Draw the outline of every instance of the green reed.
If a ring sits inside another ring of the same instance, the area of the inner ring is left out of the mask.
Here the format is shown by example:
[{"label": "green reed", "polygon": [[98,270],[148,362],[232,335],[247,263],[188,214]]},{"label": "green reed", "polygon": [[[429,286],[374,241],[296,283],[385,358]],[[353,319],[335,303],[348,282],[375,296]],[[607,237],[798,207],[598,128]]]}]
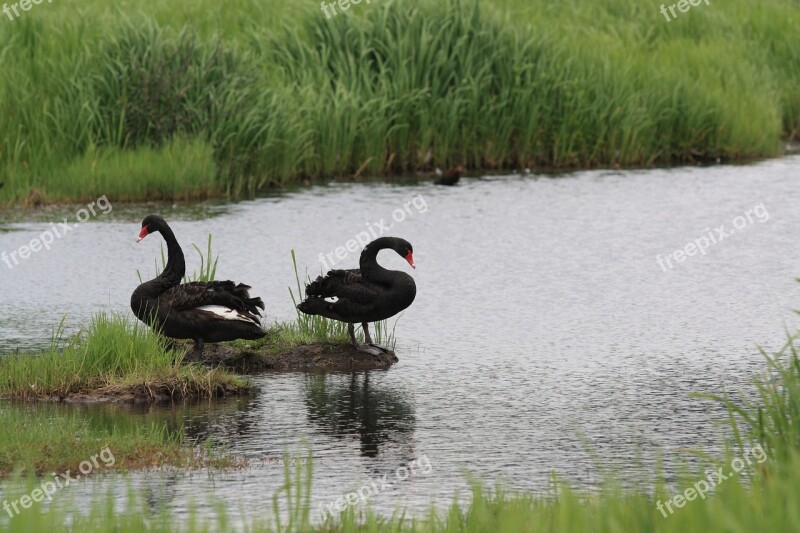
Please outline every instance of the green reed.
[{"label": "green reed", "polygon": [[0,204],[82,200],[106,194],[116,201],[250,196],[262,190],[331,177],[410,173],[461,164],[473,169],[566,168],[746,159],[781,154],[781,141],[797,140],[800,129],[800,61],[794,44],[800,15],[795,0],[733,1],[693,11],[672,22],[663,21],[656,7],[611,0],[589,3],[576,0],[421,1],[412,5],[394,0],[355,5],[347,13],[328,19],[315,6],[281,2],[240,0],[224,9],[208,0],[179,8],[149,0],[109,4],[93,0],[78,6],[53,3],[0,26],[0,193]]}]

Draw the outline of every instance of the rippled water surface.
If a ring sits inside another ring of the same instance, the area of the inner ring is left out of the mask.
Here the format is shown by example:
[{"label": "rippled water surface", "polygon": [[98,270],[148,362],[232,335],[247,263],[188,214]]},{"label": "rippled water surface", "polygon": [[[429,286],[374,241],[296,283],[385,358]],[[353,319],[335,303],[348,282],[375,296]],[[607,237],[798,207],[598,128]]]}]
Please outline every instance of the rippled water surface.
[{"label": "rippled water surface", "polygon": [[[138,283],[136,269],[151,277],[160,251],[160,236],[134,242],[144,210],[161,212],[170,221],[187,254],[189,271],[200,266],[190,243],[204,244],[210,232],[221,258],[217,277],[246,282],[265,299],[270,320],[286,320],[294,315],[287,287],[295,282],[289,250],[296,249],[300,267],[315,276],[323,267],[319,259],[369,227],[392,224],[389,234],[406,238],[415,246],[417,299],[397,324],[399,363],[387,371],[352,374],[264,374],[253,377],[260,390],[252,397],[196,406],[129,411],[116,407],[80,408],[100,416],[165,420],[200,439],[210,436],[238,454],[254,460],[250,469],[224,474],[157,472],[133,476],[134,483],[149,486],[179,514],[187,511],[189,502],[217,497],[245,516],[265,516],[269,498],[282,482],[281,453],[313,450],[315,458],[314,506],[330,502],[347,492],[425,456],[432,470],[393,484],[370,501],[382,513],[400,506],[421,514],[433,500],[442,505],[467,492],[466,472],[520,489],[547,490],[552,470],[578,487],[595,488],[602,467],[612,467],[633,481],[650,475],[659,452],[671,457],[682,448],[719,449],[719,408],[688,396],[693,391],[744,390],[763,364],[757,345],[776,349],[796,323],[798,259],[795,245],[800,227],[800,156],[746,166],[615,172],[585,172],[561,176],[495,176],[467,179],[453,189],[429,185],[343,184],[186,213],[178,207],[116,208],[73,231],[12,269],[0,261],[0,352],[41,347],[65,313],[71,327],[100,310],[128,311],[129,296]],[[62,208],[35,220],[0,224],[0,251],[15,250],[78,208]],[[666,270],[656,261],[721,227],[727,237]],[[400,257],[384,251],[378,259],[389,268],[410,270]],[[108,476],[83,483],[74,490],[87,492],[116,481]],[[335,266],[356,267],[358,253],[350,253]]]}]

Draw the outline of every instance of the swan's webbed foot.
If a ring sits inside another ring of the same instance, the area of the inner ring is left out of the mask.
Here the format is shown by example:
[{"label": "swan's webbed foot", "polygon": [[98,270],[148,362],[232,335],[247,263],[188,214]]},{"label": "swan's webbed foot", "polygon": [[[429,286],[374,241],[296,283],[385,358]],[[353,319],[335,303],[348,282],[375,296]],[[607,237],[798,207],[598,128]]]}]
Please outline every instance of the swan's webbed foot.
[{"label": "swan's webbed foot", "polygon": [[364,345],[372,349],[378,350],[381,353],[392,353],[392,350],[381,345],[369,342]]},{"label": "swan's webbed foot", "polygon": [[389,353],[392,351],[373,342],[369,330],[367,322],[362,322],[362,329],[364,333],[365,341],[364,345],[357,345],[355,346],[357,350],[365,352],[375,356],[379,356],[385,353]]},{"label": "swan's webbed foot", "polygon": [[388,351],[377,345],[369,343],[371,344],[363,344],[356,347],[358,351],[364,352],[377,357]]},{"label": "swan's webbed foot", "polygon": [[368,323],[362,323],[362,328],[364,332],[365,338],[365,346],[369,348],[369,350],[362,350],[376,355],[380,355],[384,353],[391,353],[391,350],[385,347],[378,344],[374,343],[369,332]]}]

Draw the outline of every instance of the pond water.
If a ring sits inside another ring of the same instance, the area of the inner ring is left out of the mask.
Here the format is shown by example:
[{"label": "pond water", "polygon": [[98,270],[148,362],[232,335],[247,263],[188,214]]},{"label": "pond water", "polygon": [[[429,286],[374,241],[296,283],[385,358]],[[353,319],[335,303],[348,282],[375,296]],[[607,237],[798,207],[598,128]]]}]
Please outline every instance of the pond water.
[{"label": "pond water", "polygon": [[[331,185],[235,204],[204,206],[189,212],[178,206],[120,206],[81,225],[11,268],[0,261],[0,353],[48,345],[52,329],[66,313],[70,328],[101,310],[128,311],[129,296],[138,283],[137,268],[147,278],[155,274],[161,239],[157,236],[135,244],[141,217],[155,211],[169,220],[186,253],[189,271],[200,266],[190,243],[203,247],[210,232],[220,258],[217,277],[249,283],[266,302],[269,321],[294,317],[288,287],[295,285],[290,250],[296,251],[300,268],[315,276],[326,263],[348,268],[357,266],[358,252],[337,259],[336,250],[363,231],[393,225],[386,234],[407,238],[415,249],[417,299],[396,324],[398,364],[389,370],[346,374],[263,374],[252,377],[259,390],[253,397],[191,406],[154,407],[133,411],[114,406],[78,408],[95,416],[163,420],[199,439],[208,437],[252,461],[250,469],[226,473],[152,472],[130,476],[131,484],[145,486],[180,515],[192,503],[216,498],[247,518],[266,516],[271,496],[284,480],[280,454],[314,452],[314,509],[387,474],[393,483],[369,501],[382,514],[403,506],[413,515],[468,495],[467,474],[518,489],[546,491],[553,471],[576,487],[592,490],[606,467],[632,483],[649,478],[660,454],[672,473],[685,448],[720,449],[723,410],[689,393],[749,390],[751,379],[765,367],[758,348],[777,349],[796,326],[798,259],[793,247],[800,227],[800,156],[749,165],[468,178],[452,189],[424,183]],[[49,210],[44,218],[0,223],[0,252],[15,250],[78,209]],[[398,468],[424,456],[431,467],[403,481],[393,479]],[[81,482],[75,493],[122,485],[113,474]],[[387,267],[411,271],[402,258],[384,250],[378,260]]]}]

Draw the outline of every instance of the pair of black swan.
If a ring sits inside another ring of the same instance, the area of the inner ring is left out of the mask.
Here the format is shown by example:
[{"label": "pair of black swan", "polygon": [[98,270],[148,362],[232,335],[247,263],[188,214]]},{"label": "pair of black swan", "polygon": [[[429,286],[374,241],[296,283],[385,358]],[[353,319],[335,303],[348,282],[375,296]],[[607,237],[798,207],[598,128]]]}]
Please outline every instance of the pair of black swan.
[{"label": "pair of black swan", "polygon": [[[139,320],[158,329],[166,337],[178,339],[193,339],[196,344],[189,359],[201,361],[204,344],[242,339],[255,340],[267,335],[260,325],[261,312],[265,307],[261,298],[250,298],[249,286],[226,281],[180,283],[185,273],[185,262],[183,252],[172,230],[163,218],[151,214],[143,220],[137,243],[152,233],[159,232],[167,243],[168,260],[163,272],[154,279],[138,286],[131,296],[131,308]],[[297,306],[302,313],[317,315],[348,323],[348,330],[354,347],[378,356],[385,349],[372,343],[367,323],[386,319],[409,307],[415,298],[416,288],[413,278],[403,272],[386,270],[376,262],[379,250],[392,249],[404,258],[414,269],[413,250],[407,240],[391,237],[382,237],[365,246],[360,259],[360,269],[329,271],[325,277],[321,276],[306,286],[306,299]],[[355,338],[354,323],[361,323],[367,345],[360,347]],[[334,303],[327,298],[338,298]]]}]

